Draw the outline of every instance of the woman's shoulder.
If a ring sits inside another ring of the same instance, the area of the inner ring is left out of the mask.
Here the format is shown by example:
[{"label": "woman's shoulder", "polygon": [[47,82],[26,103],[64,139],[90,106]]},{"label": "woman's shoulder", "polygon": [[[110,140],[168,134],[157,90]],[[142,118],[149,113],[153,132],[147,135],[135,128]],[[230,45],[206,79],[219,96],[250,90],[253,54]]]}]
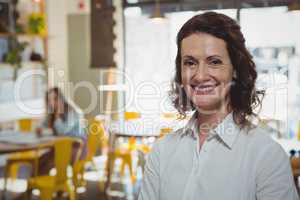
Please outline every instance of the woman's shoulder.
[{"label": "woman's shoulder", "polygon": [[176,130],[172,132],[171,132],[164,136],[158,139],[157,140],[154,145],[153,150],[154,151],[158,151],[161,153],[174,152],[172,151],[176,148],[178,148],[179,142],[183,139],[184,139],[183,135],[184,131],[184,128],[181,128]]},{"label": "woman's shoulder", "polygon": [[83,116],[83,114],[82,113],[77,111],[78,110],[70,109],[67,114],[68,118],[71,120],[77,119],[81,119]]},{"label": "woman's shoulder", "polygon": [[274,132],[271,130],[259,124],[257,125],[253,125],[253,124],[247,129],[245,129],[246,134],[254,139],[264,142],[269,142],[273,141],[271,137],[271,134],[272,136]]},{"label": "woman's shoulder", "polygon": [[274,133],[273,131],[264,127],[260,125],[251,125],[253,126],[246,131],[244,131],[243,137],[246,143],[250,144],[251,147],[257,151],[261,152],[268,151],[284,151],[280,144],[273,139],[272,136]]}]

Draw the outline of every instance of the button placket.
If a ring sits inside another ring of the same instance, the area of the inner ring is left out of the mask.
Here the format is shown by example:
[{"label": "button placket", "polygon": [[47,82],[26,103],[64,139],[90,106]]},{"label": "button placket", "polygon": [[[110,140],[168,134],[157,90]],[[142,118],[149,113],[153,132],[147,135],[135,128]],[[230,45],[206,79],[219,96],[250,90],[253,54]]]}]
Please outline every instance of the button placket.
[{"label": "button placket", "polygon": [[194,190],[195,189],[191,189],[196,186],[195,185],[194,180],[195,182],[195,177],[197,174],[197,169],[199,165],[199,157],[197,153],[197,140],[194,140],[195,143],[194,148],[195,150],[193,154],[193,161],[192,170],[186,183],[186,185],[183,194],[183,199],[186,200],[193,200],[192,196],[194,195],[190,192]]},{"label": "button placket", "polygon": [[198,157],[198,161],[197,165],[198,163],[197,172],[197,176],[201,176],[201,172],[202,173],[205,162],[207,162],[208,156],[208,152],[210,144],[210,141],[205,141],[203,144],[203,145],[199,153]]}]

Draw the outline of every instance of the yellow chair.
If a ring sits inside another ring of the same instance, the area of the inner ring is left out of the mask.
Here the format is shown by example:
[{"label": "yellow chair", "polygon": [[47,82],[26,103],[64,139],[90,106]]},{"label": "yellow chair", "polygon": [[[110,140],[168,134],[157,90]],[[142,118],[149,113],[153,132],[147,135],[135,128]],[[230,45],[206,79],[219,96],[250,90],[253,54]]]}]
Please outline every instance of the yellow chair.
[{"label": "yellow chair", "polygon": [[124,112],[124,119],[127,120],[132,120],[141,118],[141,114],[137,112],[126,112],[128,111]]},{"label": "yellow chair", "polygon": [[[119,147],[115,148],[116,149],[108,154],[107,168],[109,164],[111,167],[111,174],[114,170],[114,168],[115,160],[119,158],[122,162],[121,163],[120,176],[123,177],[125,172],[125,168],[126,166],[130,169],[129,170],[131,181],[134,184],[136,181],[136,176],[133,170],[132,157],[132,152],[138,150],[139,150],[143,152],[149,152],[151,148],[146,145],[140,144],[142,145],[137,145],[136,142],[136,138],[134,137],[130,137],[127,143],[123,144]],[[139,119],[141,116],[141,114],[137,112],[125,112],[124,114],[124,118],[126,121],[131,120]]]},{"label": "yellow chair", "polygon": [[116,149],[115,154],[122,159],[120,174],[121,177],[123,177],[125,173],[125,169],[126,165],[128,166],[131,178],[132,183],[135,183],[136,179],[136,177],[133,171],[132,160],[132,151],[137,150],[136,139],[137,138],[131,137],[128,140],[128,144],[125,145],[125,149],[124,146]]},{"label": "yellow chair", "polygon": [[54,153],[55,157],[54,161],[56,172],[55,176],[46,175],[48,176],[37,176],[28,180],[28,194],[30,197],[32,189],[38,189],[40,192],[40,200],[52,200],[52,193],[60,191],[64,191],[69,193],[69,200],[75,200],[75,193],[72,189],[67,176],[67,167],[71,164],[72,152],[74,143],[80,143],[80,149],[76,155],[75,161],[78,160],[80,153],[81,155],[82,144],[81,140],[77,140],[73,138],[64,137],[57,139],[54,143]]},{"label": "yellow chair", "polygon": [[[123,177],[125,172],[125,167],[128,166],[132,183],[134,184],[136,181],[136,176],[133,171],[132,158],[132,151],[137,149],[136,148],[136,141],[135,137],[130,137],[127,144],[124,144],[119,147],[117,147],[114,151],[110,151],[108,157],[106,168],[107,169],[109,164],[111,167],[111,174],[114,170],[114,168],[115,160],[119,158],[122,162],[121,163],[120,176]],[[139,119],[141,116],[141,114],[137,112],[124,112],[124,118],[126,121],[131,120]]]},{"label": "yellow chair", "polygon": [[32,130],[33,124],[33,120],[28,118],[24,118],[26,119],[22,119],[18,120],[18,130],[21,132],[31,132]]},{"label": "yellow chair", "polygon": [[[39,157],[43,152],[31,151],[24,151],[26,152],[21,152],[10,154],[8,158],[7,157],[7,162],[5,167],[4,180],[4,190],[8,189],[7,188],[7,178],[10,177],[14,181],[17,177],[19,169],[22,165],[28,165],[32,167],[32,174],[32,175],[36,175],[37,173],[36,169],[33,168],[33,166],[35,166],[38,161]],[[33,121],[34,120],[25,118],[26,119],[21,119],[17,121],[18,123],[18,128],[20,132],[32,132],[32,127]]]},{"label": "yellow chair", "polygon": [[94,166],[93,158],[95,155],[98,149],[99,148],[104,149],[102,148],[107,148],[108,144],[108,140],[105,134],[104,128],[102,123],[99,120],[93,119],[89,121],[88,127],[87,148],[87,154],[85,158],[81,160],[78,160],[73,166],[73,183],[76,191],[79,186],[83,186],[87,184],[86,183],[84,179],[85,165],[88,163],[92,163]]},{"label": "yellow chair", "polygon": [[117,149],[113,152],[109,152],[109,157],[110,159],[107,163],[111,162],[111,174],[114,170],[114,168],[115,160],[119,158],[123,161],[122,162],[120,172],[120,176],[123,177],[124,175],[126,165],[127,166],[128,166],[130,174],[131,182],[134,184],[136,181],[136,177],[133,171],[132,158],[131,152],[125,151],[119,150],[121,149]]},{"label": "yellow chair", "polygon": [[22,165],[27,165],[31,166],[32,170],[32,176],[38,175],[37,174],[37,168],[34,166],[37,166],[38,160],[40,156],[44,151],[40,152],[41,151],[25,151],[27,152],[14,153],[9,156],[6,162],[6,164],[4,172],[4,191],[8,190],[7,189],[7,180],[9,176],[13,181],[17,178],[17,177],[19,169]]},{"label": "yellow chair", "polygon": [[[125,172],[125,167],[128,166],[131,178],[132,183],[135,183],[136,181],[136,176],[133,171],[132,160],[132,151],[137,150],[136,142],[136,138],[135,137],[131,137],[128,139],[128,143],[121,146],[122,147],[116,148],[116,149],[113,156],[111,156],[113,160],[112,169],[113,169],[114,164],[114,160],[118,158],[121,158],[122,161],[121,166],[120,172],[120,176],[123,177]],[[130,112],[126,111],[125,113],[124,111],[124,117],[125,121],[134,120],[141,118],[141,114],[137,112]]]}]

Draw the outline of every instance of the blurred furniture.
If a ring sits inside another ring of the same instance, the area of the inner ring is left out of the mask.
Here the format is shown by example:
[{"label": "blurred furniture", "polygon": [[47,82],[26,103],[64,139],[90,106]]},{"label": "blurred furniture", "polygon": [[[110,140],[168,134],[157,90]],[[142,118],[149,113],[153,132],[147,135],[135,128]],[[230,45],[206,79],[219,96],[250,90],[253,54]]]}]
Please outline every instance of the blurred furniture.
[{"label": "blurred furniture", "polygon": [[33,119],[29,118],[22,118],[24,119],[19,119],[18,122],[18,130],[21,132],[32,132],[33,130],[32,131],[33,127]]},{"label": "blurred furniture", "polygon": [[19,152],[26,151],[34,149],[38,147],[38,144],[32,145],[24,145],[14,144],[10,144],[5,142],[1,142],[1,138],[0,141],[0,155],[3,154]]},{"label": "blurred furniture", "polygon": [[[0,132],[0,154],[5,154],[18,152],[22,152],[36,149],[43,145],[49,141],[50,141],[56,138],[54,137],[37,138],[34,134],[24,134],[19,132],[11,131],[7,131],[3,132],[4,131]],[[18,140],[15,139],[18,138]]]},{"label": "blurred furniture", "polygon": [[86,185],[86,183],[84,179],[84,175],[85,169],[86,164],[90,163],[95,166],[93,159],[96,154],[98,149],[102,149],[107,147],[108,145],[108,140],[106,136],[105,135],[105,131],[102,122],[98,120],[94,119],[90,120],[89,121],[87,133],[88,131],[88,133],[86,145],[87,150],[87,154],[85,158],[81,159],[74,163],[73,168],[73,182],[75,190],[76,191],[78,187]]},{"label": "blurred furniture", "polygon": [[[115,160],[119,158],[121,159],[121,165],[120,176],[123,177],[125,172],[126,165],[129,169],[130,176],[131,178],[131,182],[134,184],[136,181],[136,176],[133,171],[132,154],[133,151],[136,150],[136,138],[134,137],[129,137],[127,143],[123,144],[109,152],[107,165],[111,166],[106,168],[111,170],[107,173],[113,172],[114,168]],[[139,119],[141,116],[141,114],[137,112],[124,112],[124,120],[126,121]]]},{"label": "blurred furniture", "polygon": [[108,158],[108,162],[106,163],[110,164],[111,167],[110,168],[112,173],[114,171],[114,167],[116,159],[121,159],[121,166],[120,173],[120,177],[123,177],[125,172],[125,168],[126,166],[128,167],[131,179],[131,182],[134,184],[136,181],[136,177],[134,172],[133,171],[132,155],[133,147],[133,142],[135,145],[135,138],[129,138],[129,142],[128,147],[120,147],[116,148],[113,152],[109,152]]},{"label": "blurred furniture", "polygon": [[141,114],[138,112],[130,112],[126,111],[125,113],[124,111],[124,119],[128,121],[129,120],[133,120],[141,118]]},{"label": "blurred furniture", "polygon": [[[134,183],[135,183],[136,179],[136,176],[133,171],[132,160],[132,152],[136,150],[137,150],[136,139],[135,137],[129,137],[128,140],[127,144],[124,145],[120,147],[115,150],[115,155],[118,155],[116,156],[121,157],[122,161],[120,175],[122,178],[124,175],[126,165],[127,166],[128,166],[131,178],[131,182]],[[125,113],[124,111],[124,119],[125,121],[134,120],[141,118],[141,113],[137,112],[130,112],[126,111]]]},{"label": "blurred furniture", "polygon": [[294,178],[295,184],[298,190],[299,190],[299,183],[298,179],[300,175],[300,158],[298,157],[291,157],[290,160],[292,168],[292,170]]},{"label": "blurred furniture", "polygon": [[[113,171],[115,159],[123,153],[123,157],[121,165],[121,171],[120,175],[123,176],[125,167],[128,165],[132,183],[135,183],[136,177],[133,171],[132,167],[132,151],[137,151],[144,154],[149,152],[151,148],[146,144],[137,144],[135,139],[143,139],[148,138],[154,141],[159,135],[159,129],[157,129],[160,124],[160,120],[152,126],[145,126],[143,119],[140,118],[141,115],[133,112],[128,113],[124,112],[124,120],[115,121],[111,123],[108,129],[109,133],[109,151],[107,167],[107,180],[105,184],[105,192],[109,188],[111,180],[111,176]],[[128,142],[117,147],[116,146],[116,141],[120,138],[127,138]],[[138,164],[138,166],[143,166],[143,159],[139,159],[142,160]]]},{"label": "blurred furniture", "polygon": [[40,147],[37,147],[37,149],[29,151],[20,152],[14,153],[7,158],[4,175],[4,190],[8,189],[7,188],[7,180],[9,176],[14,181],[17,177],[20,166],[29,165],[31,168],[32,173],[30,174],[35,177],[38,173],[38,167],[37,169],[39,159],[42,154],[47,152],[47,150],[43,149],[44,150],[39,150]]},{"label": "blurred furniture", "polygon": [[[7,178],[10,177],[14,181],[17,177],[20,166],[24,165],[28,165],[31,166],[32,171],[32,175],[37,175],[37,169],[34,169],[33,166],[37,165],[38,160],[41,153],[37,151],[27,151],[23,152],[19,152],[11,154],[8,156],[5,167],[4,180],[4,190],[6,190],[7,186]],[[34,120],[27,118],[23,119],[21,119],[17,121],[18,126],[18,130],[23,133],[28,133],[32,131],[32,121]]]},{"label": "blurred furniture", "polygon": [[[55,137],[39,138],[38,138],[33,134],[24,134],[19,132],[9,131],[4,132],[2,131],[0,135],[0,154],[15,153],[16,157],[17,159],[18,157],[18,162],[20,161],[18,155],[27,152],[32,152],[32,156],[36,157],[36,155],[40,154],[40,149],[42,149],[47,146],[48,146],[47,142],[55,140]],[[5,196],[7,187],[6,186],[7,182],[7,178],[9,174],[11,166],[14,161],[13,159],[7,161],[7,165],[4,169],[4,189],[2,193],[2,197],[4,198]],[[37,164],[37,160],[33,158],[33,160],[26,162],[29,164]],[[14,176],[16,177],[17,170],[14,171],[15,175]],[[37,171],[33,170],[33,174],[37,173],[35,172]],[[24,158],[23,156],[24,161],[26,160],[25,156]],[[44,151],[46,150],[41,150]],[[36,169],[38,168],[33,168]]]},{"label": "blurred furniture", "polygon": [[[62,137],[54,141],[53,145],[54,145],[55,164],[56,174],[53,176],[47,175],[49,176],[38,176],[28,179],[28,190],[27,192],[30,199],[32,189],[38,189],[40,192],[40,200],[51,200],[53,192],[63,191],[69,193],[69,199],[74,200],[75,198],[75,193],[72,189],[69,181],[67,175],[67,167],[71,164],[72,156],[72,151],[74,143],[79,143],[82,150],[82,142],[81,140],[68,137]],[[76,155],[75,161],[79,160],[79,155],[82,153],[79,150]]]}]

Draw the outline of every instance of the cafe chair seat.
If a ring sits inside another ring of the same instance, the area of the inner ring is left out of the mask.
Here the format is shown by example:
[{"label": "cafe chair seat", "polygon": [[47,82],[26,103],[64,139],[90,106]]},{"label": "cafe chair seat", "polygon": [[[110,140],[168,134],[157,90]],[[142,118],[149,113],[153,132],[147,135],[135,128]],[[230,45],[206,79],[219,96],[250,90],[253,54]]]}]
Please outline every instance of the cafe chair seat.
[{"label": "cafe chair seat", "polygon": [[17,177],[18,176],[19,168],[26,165],[31,167],[31,175],[35,177],[38,173],[38,161],[41,156],[45,153],[49,151],[46,149],[41,150],[37,149],[37,150],[28,151],[15,153],[11,154],[8,156],[4,172],[4,191],[8,190],[7,189],[7,179],[10,178],[14,181]]},{"label": "cafe chair seat", "polygon": [[19,167],[22,165],[27,165],[25,164],[34,165],[37,161],[38,163],[38,159],[41,154],[36,151],[28,151],[24,152],[14,153],[8,156],[7,163],[6,168],[7,166],[10,178],[15,179],[17,178],[18,170],[19,172]]},{"label": "cafe chair seat", "polygon": [[34,189],[38,189],[40,192],[40,200],[48,200],[52,199],[53,193],[58,192],[68,192],[70,200],[75,200],[75,192],[72,188],[69,180],[67,174],[67,168],[71,165],[73,146],[76,143],[80,145],[80,150],[76,152],[75,163],[78,159],[80,154],[81,154],[82,146],[83,145],[81,140],[67,137],[57,138],[53,143],[54,149],[54,157],[55,155],[54,161],[56,173],[54,176],[38,176],[28,179],[28,189],[27,194],[30,200],[31,192]]},{"label": "cafe chair seat", "polygon": [[71,187],[71,184],[64,181],[60,182],[57,180],[55,176],[40,176],[29,180],[28,183],[30,186],[30,188],[38,188],[40,191],[40,199],[43,200],[48,200],[52,199],[52,196],[54,192],[60,191],[64,191],[68,193],[69,195],[69,199],[71,200],[75,200],[75,194]]}]

